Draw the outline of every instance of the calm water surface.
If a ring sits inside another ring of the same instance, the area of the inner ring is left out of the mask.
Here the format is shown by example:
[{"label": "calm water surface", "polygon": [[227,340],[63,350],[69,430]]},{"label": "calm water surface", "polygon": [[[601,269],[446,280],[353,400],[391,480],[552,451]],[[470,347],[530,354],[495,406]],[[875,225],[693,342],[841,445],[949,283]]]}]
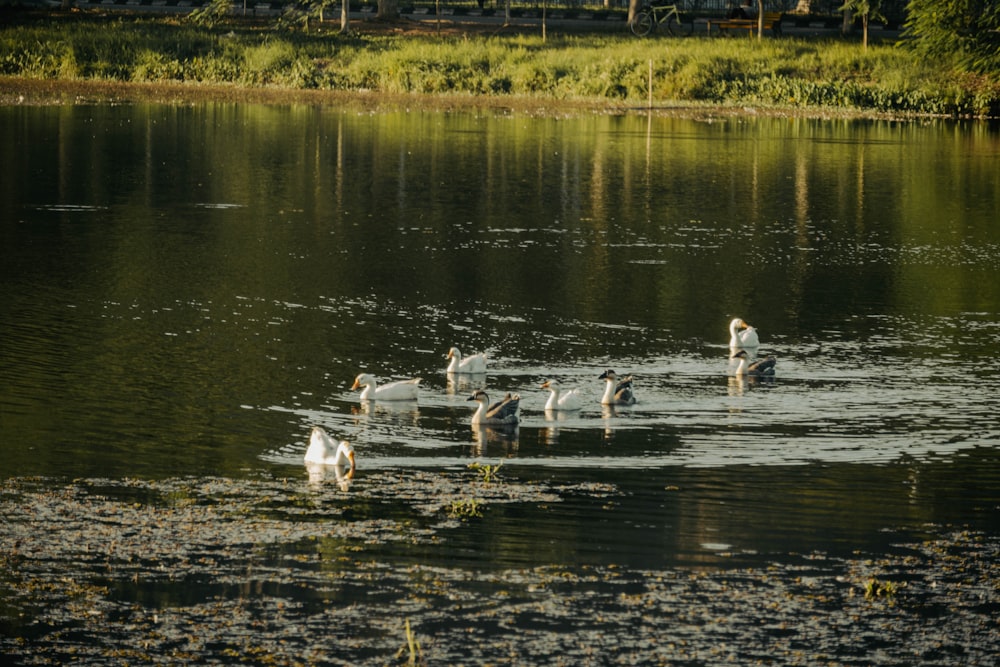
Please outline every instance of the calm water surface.
[{"label": "calm water surface", "polygon": [[[514,114],[359,113],[311,108],[217,105],[0,108],[0,511],[0,650],[22,664],[130,662],[384,664],[395,662],[409,619],[429,664],[712,664],[763,660],[784,664],[990,664],[997,650],[1000,472],[997,384],[1000,366],[1000,131],[985,124],[737,118],[706,120],[634,117],[530,118]],[[759,327],[762,353],[778,356],[777,377],[766,382],[733,378],[726,325],[737,315]],[[313,424],[354,442],[360,470],[351,481],[301,463]],[[469,391],[522,395],[523,423],[514,431],[472,429]],[[423,377],[418,404],[362,404],[349,386],[361,370],[387,380]],[[599,374],[608,368],[635,375],[639,402],[629,409],[601,408]],[[541,382],[550,377],[587,395],[579,413],[546,415]],[[450,346],[491,355],[486,377],[447,378],[445,354]],[[865,598],[865,588],[875,578],[903,587],[896,596]],[[953,581],[939,571],[950,558],[969,575]],[[495,481],[468,465],[502,465]]]}]

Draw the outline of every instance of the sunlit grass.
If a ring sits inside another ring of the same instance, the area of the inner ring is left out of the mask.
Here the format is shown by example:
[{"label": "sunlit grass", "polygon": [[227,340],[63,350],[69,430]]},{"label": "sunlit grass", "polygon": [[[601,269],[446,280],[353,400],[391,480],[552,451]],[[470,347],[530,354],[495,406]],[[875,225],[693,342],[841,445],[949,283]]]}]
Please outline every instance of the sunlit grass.
[{"label": "sunlit grass", "polygon": [[0,33],[0,74],[36,78],[135,81],[175,81],[349,91],[527,97],[554,100],[572,100],[631,105],[666,104],[766,105],[784,108],[812,108],[965,115],[995,115],[1000,112],[1000,82],[956,76],[947,66],[922,60],[904,48],[883,43],[863,51],[857,44],[833,39],[768,39],[761,41],[733,38],[637,39],[627,34],[564,36],[518,35],[439,37],[389,36],[353,36],[253,29],[239,25],[213,29],[152,19],[105,21],[98,30],[89,22],[13,26]]}]

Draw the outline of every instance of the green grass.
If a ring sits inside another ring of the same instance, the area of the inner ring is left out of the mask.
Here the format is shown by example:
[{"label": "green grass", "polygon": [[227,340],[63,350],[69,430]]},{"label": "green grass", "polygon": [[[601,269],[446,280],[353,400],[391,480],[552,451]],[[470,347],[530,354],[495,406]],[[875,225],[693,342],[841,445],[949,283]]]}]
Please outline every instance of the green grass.
[{"label": "green grass", "polygon": [[946,64],[923,61],[908,50],[890,44],[874,45],[864,52],[857,43],[830,39],[766,39],[762,41],[732,38],[638,39],[624,33],[550,37],[543,41],[540,35],[458,36],[342,36],[333,31],[307,34],[237,23],[209,28],[162,18],[82,19],[67,21],[38,20],[9,25],[0,31],[0,74],[27,78],[148,82],[199,82],[253,87],[270,86],[304,89],[534,98],[637,106],[698,104],[971,116],[1000,115],[1000,81],[959,75]]}]

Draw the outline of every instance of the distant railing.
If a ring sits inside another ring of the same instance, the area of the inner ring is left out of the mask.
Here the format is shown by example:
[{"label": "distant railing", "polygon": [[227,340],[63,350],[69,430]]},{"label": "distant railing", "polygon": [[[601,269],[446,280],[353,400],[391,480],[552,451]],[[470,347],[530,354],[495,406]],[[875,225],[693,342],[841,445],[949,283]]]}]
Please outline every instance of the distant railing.
[{"label": "distant railing", "polygon": [[[511,0],[511,7],[548,7],[569,10],[577,9],[588,11],[611,10],[628,10],[629,0]],[[481,4],[476,0],[399,0],[400,7],[404,9],[416,6],[437,6],[456,10],[477,8],[501,9],[505,7],[505,0],[483,0]],[[139,5],[197,7],[208,4],[211,0],[75,0],[80,5],[130,6]],[[677,4],[682,12],[721,15],[739,4],[739,0],[679,0]],[[764,0],[769,11],[792,11],[797,5],[799,0]],[[248,5],[270,5],[277,7],[299,4],[294,0],[247,0]],[[377,0],[351,0],[351,7],[360,11],[365,7],[374,7]],[[826,2],[813,1],[814,8],[820,9],[827,4],[832,7],[831,12],[842,4],[842,0],[830,0]]]},{"label": "distant railing", "polygon": [[[525,11],[537,12],[543,7],[571,16],[578,14],[613,19],[623,19],[627,14],[630,0],[510,0],[510,7],[519,15]],[[405,14],[439,11],[455,15],[503,12],[507,0],[398,0],[400,11]],[[118,7],[125,9],[140,7],[164,8],[174,11],[189,11],[209,4],[212,0],[74,0],[78,6],[102,5],[107,8]],[[698,17],[725,16],[733,8],[740,4],[740,0],[676,0],[682,15]],[[231,0],[238,13],[246,13],[240,9],[252,10],[258,16],[279,14],[286,8],[304,4],[304,0]],[[813,13],[837,16],[844,0],[811,0]],[[764,0],[766,11],[792,12],[800,5],[799,0]],[[378,0],[350,0],[351,11],[371,13],[376,10]],[[335,2],[330,4],[328,15],[332,16]],[[898,3],[898,0],[885,0],[889,4]]]},{"label": "distant railing", "polygon": [[[537,5],[558,6],[564,8],[577,8],[590,10],[601,9],[628,9],[629,0],[512,0],[512,5]],[[723,14],[740,4],[739,0],[680,0],[676,3],[682,12],[709,13]],[[798,0],[765,0],[768,11],[792,11],[798,4]],[[440,5],[456,6],[478,6],[475,0],[458,1],[443,0]],[[832,12],[843,4],[843,0],[830,0],[826,2],[812,2],[818,10],[820,5],[830,5]],[[500,8],[504,6],[504,0],[485,0],[484,5],[491,8]]]}]

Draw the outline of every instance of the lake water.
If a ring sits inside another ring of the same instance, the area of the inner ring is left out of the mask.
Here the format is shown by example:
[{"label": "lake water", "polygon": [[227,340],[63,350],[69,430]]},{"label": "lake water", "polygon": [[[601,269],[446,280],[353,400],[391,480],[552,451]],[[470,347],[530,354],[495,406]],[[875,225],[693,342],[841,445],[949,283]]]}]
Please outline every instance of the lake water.
[{"label": "lake water", "polygon": [[[408,660],[407,621],[426,664],[992,664],[1000,645],[1000,400],[1000,128],[981,123],[814,120],[797,118],[600,116],[532,117],[516,113],[355,112],[324,107],[199,105],[0,107],[0,650],[15,664],[394,664]],[[735,316],[758,327],[761,353],[778,357],[774,379],[735,378],[726,329]],[[352,479],[302,462],[313,424],[354,443],[359,468]],[[494,397],[520,393],[523,422],[514,430],[472,428],[470,391],[483,386]],[[362,370],[388,380],[423,377],[417,404],[362,403],[350,385]],[[602,408],[600,373],[634,374],[638,404],[627,408]],[[490,355],[486,377],[448,378],[445,355],[452,345]],[[546,378],[585,393],[577,413],[545,414]]]}]

